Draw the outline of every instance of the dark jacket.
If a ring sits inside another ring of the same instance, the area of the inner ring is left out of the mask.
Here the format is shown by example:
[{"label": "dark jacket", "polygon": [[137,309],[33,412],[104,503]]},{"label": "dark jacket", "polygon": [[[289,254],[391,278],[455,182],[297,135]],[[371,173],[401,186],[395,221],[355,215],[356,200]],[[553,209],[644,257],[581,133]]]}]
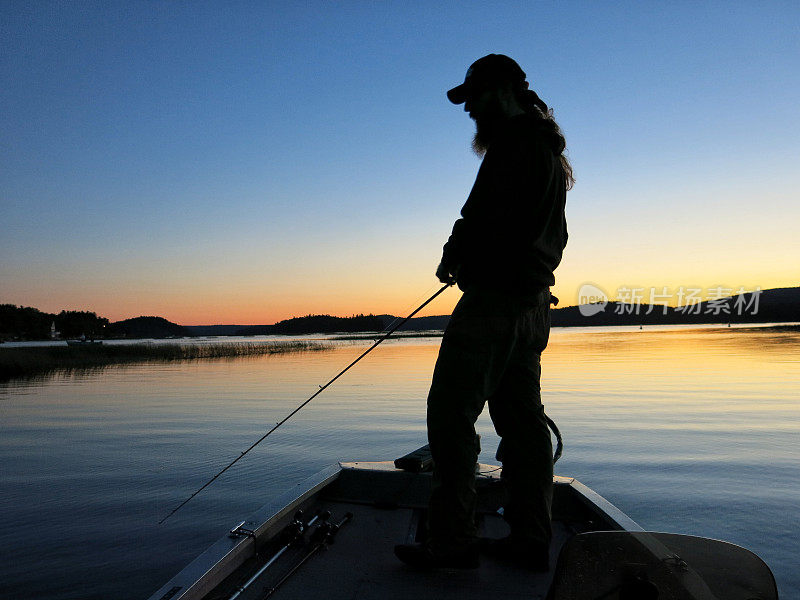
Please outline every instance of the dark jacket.
[{"label": "dark jacket", "polygon": [[458,272],[458,285],[463,290],[476,285],[518,294],[534,293],[554,284],[554,270],[559,265],[568,236],[565,217],[566,185],[559,158],[551,149],[545,134],[537,127],[537,118],[524,114],[510,118],[498,133],[486,153],[469,196],[461,211],[462,218],[455,222],[452,233],[444,248],[442,261],[451,273]]}]

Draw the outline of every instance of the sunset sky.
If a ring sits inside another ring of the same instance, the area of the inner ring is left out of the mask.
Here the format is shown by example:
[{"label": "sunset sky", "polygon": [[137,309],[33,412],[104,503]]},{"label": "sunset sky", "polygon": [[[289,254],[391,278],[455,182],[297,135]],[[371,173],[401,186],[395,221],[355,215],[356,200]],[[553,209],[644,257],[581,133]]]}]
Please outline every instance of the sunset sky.
[{"label": "sunset sky", "polygon": [[[565,132],[577,182],[568,197],[569,241],[554,290],[564,305],[576,304],[579,286],[589,281],[613,295],[619,287],[773,288],[800,285],[800,5],[796,2],[609,2],[507,3],[291,2],[8,2],[0,7],[0,301],[48,310],[90,310],[113,320],[154,314],[182,324],[267,323],[303,314],[407,313],[438,288],[433,272],[480,163],[470,150],[473,122],[446,99],[444,91],[462,81],[468,64],[490,51],[515,57]],[[460,294],[451,289],[424,314],[448,314]]]}]

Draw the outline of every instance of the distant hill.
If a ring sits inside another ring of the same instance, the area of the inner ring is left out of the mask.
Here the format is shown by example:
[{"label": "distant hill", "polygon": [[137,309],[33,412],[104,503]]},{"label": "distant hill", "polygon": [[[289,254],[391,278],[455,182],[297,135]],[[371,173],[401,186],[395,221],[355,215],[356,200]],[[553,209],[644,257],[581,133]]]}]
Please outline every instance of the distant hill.
[{"label": "distant hill", "polygon": [[[441,315],[437,316],[430,316],[413,318],[401,326],[397,331],[424,331],[443,330],[447,325],[450,319],[450,315]],[[386,329],[396,322],[403,319],[405,317],[396,317],[392,315],[380,315],[384,325],[382,329]]]},{"label": "distant hill", "polygon": [[361,314],[348,317],[338,317],[327,315],[310,315],[283,320],[273,325],[260,325],[247,327],[239,329],[236,335],[298,335],[314,333],[367,332],[381,331],[383,327],[383,320],[378,316]]},{"label": "distant hill", "polygon": [[[665,313],[663,306],[646,304],[634,305],[610,301],[602,310],[598,305],[596,314],[584,317],[586,307],[572,306],[552,309],[551,314],[551,326],[601,326],[622,325],[687,324],[790,322],[800,322],[800,287],[763,290],[755,300],[752,293],[742,295],[741,300],[736,295],[714,301],[705,301],[689,309],[681,310],[668,306]],[[415,318],[400,327],[398,331],[443,330],[449,321],[449,315]],[[397,318],[391,315],[380,315],[386,327]]]},{"label": "distant hill", "polygon": [[138,317],[112,323],[106,328],[106,337],[139,338],[157,338],[182,337],[191,336],[192,334],[187,328],[171,322],[161,317],[145,316]]},{"label": "distant hill", "polygon": [[800,322],[800,287],[764,290],[754,298],[753,293],[743,294],[741,298],[735,295],[715,300],[702,302],[693,307],[682,309],[646,304],[633,305],[611,301],[604,307],[596,305],[597,313],[585,317],[588,305],[566,307],[552,311],[551,320],[553,326],[649,325],[660,324],[689,324],[791,322]]}]

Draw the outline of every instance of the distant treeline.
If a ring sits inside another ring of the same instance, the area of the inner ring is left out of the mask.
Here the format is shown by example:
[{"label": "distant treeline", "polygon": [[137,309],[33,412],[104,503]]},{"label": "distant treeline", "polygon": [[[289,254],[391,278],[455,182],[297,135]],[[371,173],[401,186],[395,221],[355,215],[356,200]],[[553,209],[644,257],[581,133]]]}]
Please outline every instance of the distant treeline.
[{"label": "distant treeline", "polygon": [[[140,317],[112,323],[92,312],[78,311],[62,311],[58,314],[45,313],[33,308],[2,304],[0,308],[0,340],[30,340],[49,339],[53,322],[61,338],[89,337],[130,339],[229,335],[243,336],[258,335],[297,335],[319,333],[350,333],[383,331],[400,318],[392,315],[359,314],[348,317],[338,317],[327,315],[310,315],[283,320],[273,325],[241,326],[237,325],[181,326],[160,317]],[[601,305],[570,306],[551,310],[552,326],[582,326],[627,325],[800,322],[800,287],[763,290],[758,294],[750,293],[697,303],[689,307],[677,308],[658,305],[622,303],[613,300]],[[443,330],[449,321],[449,315],[414,318],[404,324],[398,331]]]},{"label": "distant treeline", "polygon": [[104,331],[109,324],[109,319],[100,317],[93,312],[81,311],[62,311],[57,314],[43,312],[35,308],[18,306],[10,304],[1,304],[0,309],[0,339],[18,339],[33,340],[50,339],[54,324],[56,332],[63,338],[76,338],[84,335],[88,337],[102,337],[108,334]]},{"label": "distant treeline", "polygon": [[384,327],[384,321],[380,316],[359,314],[348,317],[338,317],[327,315],[310,315],[283,320],[273,325],[268,325],[244,327],[237,331],[235,335],[297,335],[314,333],[365,332],[382,331]]},{"label": "distant treeline", "polygon": [[371,332],[384,330],[384,317],[360,314],[349,317],[336,317],[328,315],[310,315],[288,319],[272,325],[248,326],[233,326],[185,327],[171,322],[161,317],[142,316],[112,323],[92,312],[64,311],[58,314],[45,313],[35,308],[5,304],[0,306],[0,340],[40,340],[51,339],[54,325],[56,337],[63,339],[86,337],[87,339],[120,338],[130,339],[190,337],[200,335],[297,335],[314,333],[359,332]]},{"label": "distant treeline", "polygon": [[108,319],[87,311],[62,311],[57,314],[43,312],[35,308],[18,306],[3,303],[0,307],[0,340],[28,340],[65,339],[85,338],[90,339],[125,338],[135,339],[142,338],[162,338],[192,336],[191,332],[179,325],[172,323],[161,317],[141,317],[110,323]]}]

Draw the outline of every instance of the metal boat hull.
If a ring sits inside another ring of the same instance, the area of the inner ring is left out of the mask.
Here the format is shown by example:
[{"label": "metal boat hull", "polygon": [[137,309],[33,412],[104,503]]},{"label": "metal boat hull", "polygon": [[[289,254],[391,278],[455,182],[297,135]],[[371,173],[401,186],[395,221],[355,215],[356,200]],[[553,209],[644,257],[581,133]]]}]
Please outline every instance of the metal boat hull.
[{"label": "metal boat hull", "polygon": [[[393,462],[353,462],[334,465],[319,472],[259,509],[240,525],[238,532],[221,538],[151,596],[149,600],[191,600],[229,598],[249,579],[268,555],[280,546],[280,534],[292,521],[296,512],[301,509],[308,515],[325,507],[337,518],[346,511],[354,513],[353,524],[340,534],[341,540],[327,552],[304,565],[304,571],[273,593],[278,598],[348,597],[361,599],[399,597],[464,598],[479,577],[484,594],[497,585],[496,592],[512,598],[517,593],[532,597],[544,597],[552,579],[552,572],[535,576],[527,573],[503,572],[504,566],[489,564],[476,571],[449,577],[447,590],[432,587],[423,579],[410,577],[392,554],[393,544],[413,541],[424,518],[430,487],[431,473],[413,473],[395,469]],[[554,539],[551,564],[566,539],[575,534],[587,531],[642,531],[641,527],[607,500],[573,478],[555,476],[553,505]],[[486,535],[502,535],[505,524],[496,512],[504,500],[499,467],[479,464],[478,486],[480,522]],[[242,599],[263,597],[292,559],[287,557],[284,565],[277,563],[261,579],[239,594]]]}]

